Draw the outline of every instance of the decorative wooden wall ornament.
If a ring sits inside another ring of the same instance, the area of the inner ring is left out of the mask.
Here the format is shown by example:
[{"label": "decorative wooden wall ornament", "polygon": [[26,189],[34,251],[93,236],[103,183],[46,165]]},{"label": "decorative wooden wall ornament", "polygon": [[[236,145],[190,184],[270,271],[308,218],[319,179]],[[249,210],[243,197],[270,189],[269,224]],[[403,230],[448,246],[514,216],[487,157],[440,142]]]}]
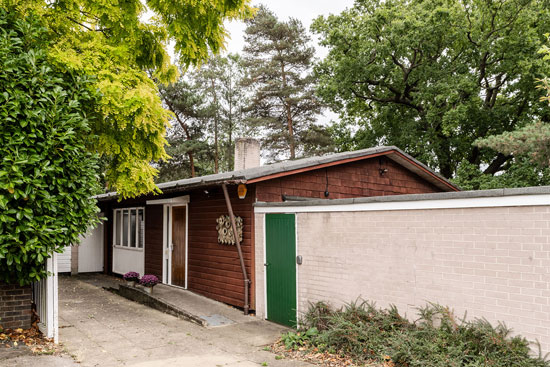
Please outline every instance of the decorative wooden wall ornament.
[{"label": "decorative wooden wall ornament", "polygon": [[[229,215],[222,215],[216,219],[217,224],[216,228],[218,232],[218,243],[222,244],[231,245],[236,245],[234,238]],[[243,220],[240,216],[235,216],[235,220],[239,239],[242,243],[243,235]]]}]

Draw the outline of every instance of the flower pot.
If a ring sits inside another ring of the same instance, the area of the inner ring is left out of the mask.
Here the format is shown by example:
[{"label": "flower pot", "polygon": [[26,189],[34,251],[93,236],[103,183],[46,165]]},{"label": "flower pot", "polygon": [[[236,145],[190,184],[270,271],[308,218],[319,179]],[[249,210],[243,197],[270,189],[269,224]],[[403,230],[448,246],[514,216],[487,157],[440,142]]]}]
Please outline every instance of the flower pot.
[{"label": "flower pot", "polygon": [[146,293],[151,294],[152,294],[153,287],[144,286],[143,288]]},{"label": "flower pot", "polygon": [[127,281],[127,286],[131,287],[135,287],[136,283],[135,281]]}]

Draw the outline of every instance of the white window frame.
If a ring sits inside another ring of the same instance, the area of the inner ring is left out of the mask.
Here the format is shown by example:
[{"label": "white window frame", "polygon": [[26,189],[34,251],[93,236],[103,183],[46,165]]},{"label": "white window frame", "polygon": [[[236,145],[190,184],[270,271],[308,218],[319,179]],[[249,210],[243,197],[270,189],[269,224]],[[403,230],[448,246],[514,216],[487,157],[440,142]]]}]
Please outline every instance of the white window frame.
[{"label": "white window frame", "polygon": [[[113,247],[122,249],[127,250],[140,251],[144,251],[145,243],[145,207],[129,207],[125,208],[119,208],[113,209]],[[131,212],[133,209],[136,213],[135,247],[130,247],[131,233]],[[122,244],[123,234],[123,216],[124,211],[128,211],[128,220],[127,241],[126,245]],[[117,231],[117,213],[121,213],[120,217],[121,219],[120,237],[120,241],[121,245],[117,245],[116,237]],[[139,226],[139,210],[143,210],[143,226]],[[140,243],[140,236],[141,240],[142,247],[139,247]]]}]

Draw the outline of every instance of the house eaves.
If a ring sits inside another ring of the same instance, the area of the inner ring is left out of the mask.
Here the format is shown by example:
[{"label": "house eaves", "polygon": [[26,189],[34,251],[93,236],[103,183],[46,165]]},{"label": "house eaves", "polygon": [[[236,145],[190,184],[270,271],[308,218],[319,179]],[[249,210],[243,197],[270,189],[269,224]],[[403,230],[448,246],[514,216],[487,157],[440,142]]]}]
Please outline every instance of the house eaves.
[{"label": "house eaves", "polygon": [[[226,183],[254,183],[323,168],[352,162],[376,157],[385,156],[444,191],[461,191],[458,187],[430,169],[425,165],[394,146],[383,146],[366,149],[288,161],[241,170],[215,174],[161,183],[157,185],[160,190],[164,192],[181,191]],[[95,196],[98,201],[110,200],[117,197],[117,192],[112,192]]]}]

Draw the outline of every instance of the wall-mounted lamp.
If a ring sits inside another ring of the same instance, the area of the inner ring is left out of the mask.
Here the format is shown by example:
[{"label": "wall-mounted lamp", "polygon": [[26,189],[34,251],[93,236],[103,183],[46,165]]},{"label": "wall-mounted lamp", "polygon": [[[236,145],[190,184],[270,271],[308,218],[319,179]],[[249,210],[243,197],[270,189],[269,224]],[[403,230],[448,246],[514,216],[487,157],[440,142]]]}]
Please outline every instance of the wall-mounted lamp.
[{"label": "wall-mounted lamp", "polygon": [[379,160],[379,172],[380,176],[383,176],[386,172],[387,174],[388,169],[383,167],[385,164],[385,159],[384,157],[380,157]]},{"label": "wall-mounted lamp", "polygon": [[239,184],[238,187],[238,191],[237,189],[239,199],[244,199],[246,196],[247,192],[247,188],[245,184]]}]

